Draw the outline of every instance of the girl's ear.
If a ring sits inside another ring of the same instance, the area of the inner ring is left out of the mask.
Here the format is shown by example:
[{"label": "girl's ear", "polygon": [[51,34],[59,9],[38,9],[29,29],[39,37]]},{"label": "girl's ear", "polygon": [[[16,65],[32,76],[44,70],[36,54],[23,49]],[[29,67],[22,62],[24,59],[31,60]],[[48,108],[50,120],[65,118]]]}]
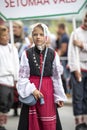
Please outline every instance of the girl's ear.
[{"label": "girl's ear", "polygon": [[45,37],[46,41],[45,41],[47,46],[49,46],[50,42],[50,37],[46,36]]},{"label": "girl's ear", "polygon": [[47,36],[45,36],[46,42],[48,42],[50,38]]}]

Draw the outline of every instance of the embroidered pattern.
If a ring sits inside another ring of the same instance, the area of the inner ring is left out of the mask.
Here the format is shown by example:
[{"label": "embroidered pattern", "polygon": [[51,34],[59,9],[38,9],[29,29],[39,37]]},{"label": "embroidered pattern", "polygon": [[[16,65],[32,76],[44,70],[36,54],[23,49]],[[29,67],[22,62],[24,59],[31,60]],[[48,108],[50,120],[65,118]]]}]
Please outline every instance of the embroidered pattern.
[{"label": "embroidered pattern", "polygon": [[20,78],[25,78],[29,77],[29,67],[27,66],[20,66],[19,75]]},{"label": "embroidered pattern", "polygon": [[33,55],[33,60],[37,68],[40,69],[42,68],[43,60],[43,56],[41,52],[40,56],[40,66],[38,63],[34,52]]},{"label": "embroidered pattern", "polygon": [[[47,117],[40,117],[38,114],[37,117],[37,118],[43,121],[51,121],[56,120],[56,115]],[[35,109],[33,110],[29,110],[29,114],[32,115],[37,114],[37,113]]]}]

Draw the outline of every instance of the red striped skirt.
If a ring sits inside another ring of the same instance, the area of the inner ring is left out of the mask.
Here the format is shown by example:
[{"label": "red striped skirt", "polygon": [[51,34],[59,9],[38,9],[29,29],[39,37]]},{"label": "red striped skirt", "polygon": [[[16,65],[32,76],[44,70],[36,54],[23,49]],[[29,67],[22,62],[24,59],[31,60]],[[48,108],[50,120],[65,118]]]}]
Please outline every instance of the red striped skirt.
[{"label": "red striped skirt", "polygon": [[[56,105],[55,107],[53,92],[54,94],[53,90],[53,86],[52,79],[49,77],[43,77],[41,91],[42,92],[44,96],[45,104],[41,105],[39,101],[38,101],[36,105],[34,106],[29,107],[29,130],[56,130]],[[35,76],[31,76],[30,79],[31,83],[34,83],[37,88],[38,88],[40,80],[40,77]]]}]

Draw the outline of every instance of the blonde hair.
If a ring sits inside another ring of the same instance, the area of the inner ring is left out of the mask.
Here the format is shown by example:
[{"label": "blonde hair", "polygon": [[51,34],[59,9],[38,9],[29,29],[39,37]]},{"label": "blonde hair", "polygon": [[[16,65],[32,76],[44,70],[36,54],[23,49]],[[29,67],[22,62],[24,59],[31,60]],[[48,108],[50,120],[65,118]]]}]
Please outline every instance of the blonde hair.
[{"label": "blonde hair", "polygon": [[13,24],[15,24],[21,27],[22,29],[24,25],[22,21],[18,20],[14,21]]},{"label": "blonde hair", "polygon": [[21,38],[23,42],[25,42],[24,37],[24,32],[23,27],[24,25],[22,21],[18,20],[17,20],[13,22],[13,25],[16,25],[20,27],[22,31],[21,30],[20,38]]}]

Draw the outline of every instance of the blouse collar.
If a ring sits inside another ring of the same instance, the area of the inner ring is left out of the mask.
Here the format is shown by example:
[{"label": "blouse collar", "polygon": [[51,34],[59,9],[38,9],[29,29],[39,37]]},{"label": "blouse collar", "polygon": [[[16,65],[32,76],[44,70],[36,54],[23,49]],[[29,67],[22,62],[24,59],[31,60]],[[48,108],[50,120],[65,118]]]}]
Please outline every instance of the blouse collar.
[{"label": "blouse collar", "polygon": [[35,51],[40,54],[41,53],[43,53],[44,54],[46,49],[46,45],[43,50],[38,49],[37,45],[36,47],[35,45]]}]

